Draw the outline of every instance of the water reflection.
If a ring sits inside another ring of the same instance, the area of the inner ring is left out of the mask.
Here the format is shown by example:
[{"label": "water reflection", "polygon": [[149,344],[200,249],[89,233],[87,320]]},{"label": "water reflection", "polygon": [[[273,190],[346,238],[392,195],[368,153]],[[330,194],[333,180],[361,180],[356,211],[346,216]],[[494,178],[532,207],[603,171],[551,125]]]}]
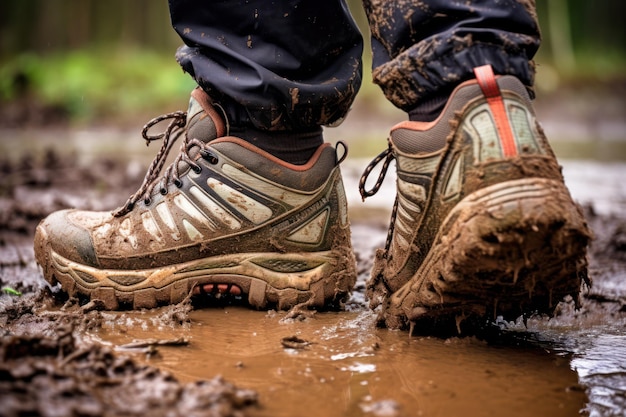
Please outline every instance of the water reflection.
[{"label": "water reflection", "polygon": [[599,333],[590,338],[588,346],[572,358],[571,366],[578,373],[581,383],[588,388],[589,404],[587,408],[591,417],[610,416],[623,416],[626,409],[626,335],[621,335]]}]

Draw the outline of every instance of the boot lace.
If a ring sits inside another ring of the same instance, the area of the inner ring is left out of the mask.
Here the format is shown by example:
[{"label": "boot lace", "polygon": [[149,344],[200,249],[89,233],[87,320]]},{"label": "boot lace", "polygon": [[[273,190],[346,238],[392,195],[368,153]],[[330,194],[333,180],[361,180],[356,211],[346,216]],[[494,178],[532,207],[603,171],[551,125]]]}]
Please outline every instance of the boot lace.
[{"label": "boot lace", "polygon": [[[178,155],[165,171],[163,175],[159,178],[170,151],[174,144],[185,131],[186,121],[186,112],[178,111],[155,117],[145,125],[142,131],[142,136],[145,140],[148,147],[152,141],[163,140],[162,146],[154,159],[151,163],[142,183],[138,190],[128,198],[125,204],[112,213],[116,217],[120,217],[132,211],[136,203],[142,199],[146,205],[150,205],[153,192],[157,186],[164,196],[167,192],[167,184],[172,183],[179,188],[183,186],[180,177],[180,167],[182,162],[196,172],[202,169],[190,155],[190,150],[195,147],[202,149],[204,143],[197,139],[191,139],[185,135]],[[158,134],[150,134],[148,130],[168,119],[169,123],[163,132]]]},{"label": "boot lace", "polygon": [[[390,143],[387,148],[372,160],[365,169],[359,181],[359,191],[363,201],[367,198],[376,194],[382,185],[389,166],[394,158],[395,160]],[[391,215],[391,220],[386,239],[385,248],[385,257],[390,248],[397,213],[398,201],[397,194],[396,196]],[[369,190],[366,189],[366,182],[370,174],[381,161],[384,161],[374,186]]]}]

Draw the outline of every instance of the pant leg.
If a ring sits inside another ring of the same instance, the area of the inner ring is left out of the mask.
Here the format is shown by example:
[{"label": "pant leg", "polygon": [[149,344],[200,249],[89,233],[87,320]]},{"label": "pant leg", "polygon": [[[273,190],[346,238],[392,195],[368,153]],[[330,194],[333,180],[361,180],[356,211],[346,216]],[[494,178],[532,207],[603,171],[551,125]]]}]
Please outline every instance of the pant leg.
[{"label": "pant leg", "polygon": [[179,48],[176,56],[184,71],[188,72],[204,90],[225,108],[231,124],[267,130],[306,130],[333,123],[345,116],[360,86],[362,74],[361,70],[362,38],[349,12],[344,0],[297,0],[279,1],[257,0],[169,0],[172,25],[186,44]]},{"label": "pant leg", "polygon": [[534,66],[531,60],[539,46],[540,36],[534,0],[410,0],[398,1],[376,0],[363,0],[372,33],[373,67],[373,81],[380,86],[389,100],[402,110],[409,111],[422,102],[449,92],[459,83],[473,77],[472,69],[483,64],[491,64],[497,74],[509,74],[517,76],[531,90],[534,78]]}]

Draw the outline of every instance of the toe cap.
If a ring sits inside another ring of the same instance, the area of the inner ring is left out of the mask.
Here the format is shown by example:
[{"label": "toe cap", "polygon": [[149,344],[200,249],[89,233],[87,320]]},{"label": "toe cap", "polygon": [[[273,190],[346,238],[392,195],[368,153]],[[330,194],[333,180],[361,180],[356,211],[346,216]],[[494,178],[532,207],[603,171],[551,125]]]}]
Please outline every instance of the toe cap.
[{"label": "toe cap", "polygon": [[88,229],[72,221],[71,216],[77,212],[76,210],[63,210],[52,213],[40,223],[39,227],[44,230],[47,241],[52,251],[72,261],[96,267],[98,266],[98,262],[90,232]]}]

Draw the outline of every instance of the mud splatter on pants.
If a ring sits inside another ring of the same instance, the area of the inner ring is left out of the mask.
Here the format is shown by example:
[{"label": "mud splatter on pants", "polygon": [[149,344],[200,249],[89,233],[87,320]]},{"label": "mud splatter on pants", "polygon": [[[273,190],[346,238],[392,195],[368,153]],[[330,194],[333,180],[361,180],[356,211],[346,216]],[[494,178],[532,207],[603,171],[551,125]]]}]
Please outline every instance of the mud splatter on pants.
[{"label": "mud splatter on pants", "polygon": [[[169,0],[172,24],[185,43],[176,53],[177,60],[199,85],[224,107],[232,124],[266,130],[290,130],[303,131],[336,122],[345,116],[361,84],[363,41],[344,0],[235,0],[229,1]],[[489,62],[497,73],[515,75],[531,89],[534,75],[532,59],[539,45],[540,37],[533,0],[363,0],[372,36],[374,80],[393,104],[407,112],[433,97],[448,93],[459,83],[472,77],[472,68]]]}]

